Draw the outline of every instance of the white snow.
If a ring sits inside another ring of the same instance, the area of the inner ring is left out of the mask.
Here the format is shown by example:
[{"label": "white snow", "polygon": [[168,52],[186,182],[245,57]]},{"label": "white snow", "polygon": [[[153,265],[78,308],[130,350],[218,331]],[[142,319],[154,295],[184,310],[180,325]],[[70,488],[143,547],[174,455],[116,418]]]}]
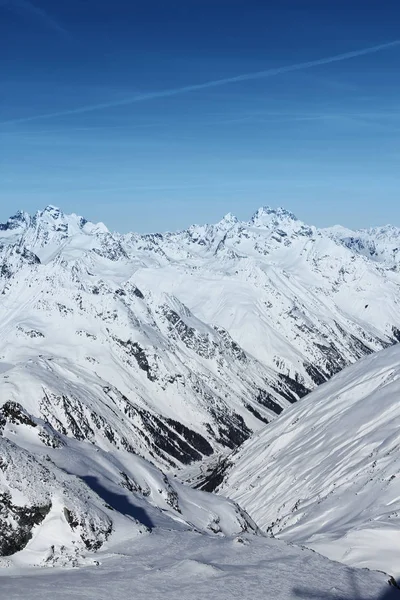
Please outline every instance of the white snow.
[{"label": "white snow", "polygon": [[131,542],[124,542],[97,554],[98,566],[65,571],[54,569],[38,572],[14,569],[0,570],[0,583],[2,594],[9,600],[25,599],[34,600],[51,597],[69,600],[80,598],[87,600],[118,600],[124,598],[160,600],[203,600],[208,597],[217,600],[253,600],[257,598],[270,598],[276,600],[294,600],[299,598],[337,600],[395,600],[399,591],[387,584],[388,577],[381,573],[353,570],[324,558],[308,550],[297,548],[274,539],[241,537],[231,538],[213,538],[193,532],[181,532],[161,530]]},{"label": "white snow", "polygon": [[[240,222],[231,214],[215,225],[193,226],[183,232],[147,235],[110,233],[103,224],[92,224],[76,214],[67,215],[52,205],[32,216],[19,212],[0,228],[0,362],[13,364],[0,399],[28,397],[32,413],[50,418],[41,408],[42,382],[47,379],[49,391],[61,396],[73,388],[81,404],[83,397],[90,397],[92,409],[112,425],[104,389],[111,388],[110,394],[122,394],[129,402],[163,419],[173,419],[204,437],[215,453],[226,453],[233,445],[274,418],[279,411],[337,371],[366,354],[391,344],[400,325],[400,275],[390,261],[377,261],[342,243],[338,236],[306,225],[285,209],[260,208],[249,222]],[[172,462],[179,468],[188,457],[170,455],[169,449],[156,457],[143,438],[143,417],[135,416],[137,429],[118,423],[120,445],[123,436],[133,438],[135,450],[165,468]],[[110,447],[101,430],[93,437],[104,447]],[[258,399],[260,389],[274,401],[275,407]],[[223,437],[219,430],[222,414],[227,416]]]}]

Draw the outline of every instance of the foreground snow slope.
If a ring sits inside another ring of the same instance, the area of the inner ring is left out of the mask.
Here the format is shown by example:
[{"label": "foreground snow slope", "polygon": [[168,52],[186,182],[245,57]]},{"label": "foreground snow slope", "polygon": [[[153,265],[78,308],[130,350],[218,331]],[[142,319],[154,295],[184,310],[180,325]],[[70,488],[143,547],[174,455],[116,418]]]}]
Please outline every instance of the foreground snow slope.
[{"label": "foreground snow slope", "polygon": [[144,459],[124,451],[105,452],[91,442],[75,440],[59,433],[48,423],[31,415],[19,405],[10,401],[2,407],[0,414],[0,545],[3,556],[0,560],[0,587],[2,596],[10,600],[56,597],[65,600],[80,598],[99,600],[118,600],[122,598],[188,600],[211,598],[215,600],[267,598],[293,600],[297,598],[347,600],[394,600],[399,591],[389,583],[390,575],[364,570],[354,570],[312,552],[260,534],[251,519],[232,501],[186,487],[173,478],[169,478]]},{"label": "foreground snow slope", "polygon": [[329,560],[315,553],[268,538],[249,538],[245,536],[233,538],[221,538],[202,535],[194,532],[163,531],[148,535],[143,535],[133,543],[125,542],[98,553],[99,567],[61,571],[57,569],[35,571],[17,569],[0,571],[0,588],[3,596],[9,600],[55,598],[70,600],[77,598],[88,600],[118,600],[132,598],[139,600],[202,600],[209,598],[216,600],[253,600],[257,599],[286,600],[395,600],[400,597],[400,591],[389,585],[387,575],[365,570],[355,570]]},{"label": "foreground snow slope", "polygon": [[219,491],[239,502],[263,529],[285,540],[306,545],[334,559],[353,565],[382,569],[400,575],[400,565],[400,349],[398,345],[360,361],[343,371],[289,410],[246,443],[232,457]]}]

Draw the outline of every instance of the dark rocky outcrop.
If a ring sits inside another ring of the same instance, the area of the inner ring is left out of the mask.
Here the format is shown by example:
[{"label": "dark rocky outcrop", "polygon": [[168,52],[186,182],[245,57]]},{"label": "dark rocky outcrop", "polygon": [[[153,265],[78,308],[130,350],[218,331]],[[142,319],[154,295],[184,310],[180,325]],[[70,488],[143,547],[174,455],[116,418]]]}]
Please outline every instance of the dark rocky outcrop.
[{"label": "dark rocky outcrop", "polygon": [[10,492],[0,492],[0,556],[8,556],[23,549],[31,539],[34,526],[39,525],[44,519],[51,509],[51,504],[47,504],[40,506],[18,506],[13,504]]}]

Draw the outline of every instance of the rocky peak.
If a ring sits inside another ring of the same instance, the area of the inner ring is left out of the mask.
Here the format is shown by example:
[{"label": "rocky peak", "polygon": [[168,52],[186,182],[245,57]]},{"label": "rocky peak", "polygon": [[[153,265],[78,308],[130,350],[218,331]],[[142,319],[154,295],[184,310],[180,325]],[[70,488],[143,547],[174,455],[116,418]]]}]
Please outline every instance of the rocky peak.
[{"label": "rocky peak", "polygon": [[37,214],[43,217],[44,216],[48,216],[53,219],[55,220],[59,220],[60,218],[64,217],[64,214],[61,209],[53,205],[47,205],[44,210],[38,212]]},{"label": "rocky peak", "polygon": [[296,216],[291,212],[282,207],[274,208],[268,206],[264,206],[259,208],[253,216],[250,222],[250,224],[257,227],[276,226],[283,222],[297,221]]},{"label": "rocky peak", "polygon": [[23,211],[19,210],[16,214],[10,217],[6,223],[2,224],[0,222],[0,231],[8,231],[15,230],[19,228],[24,228],[28,227],[30,222],[30,218],[29,214]]},{"label": "rocky peak", "polygon": [[61,231],[68,232],[68,226],[73,224],[78,228],[82,228],[88,222],[84,218],[75,214],[65,215],[61,209],[52,205],[48,205],[42,210],[37,211],[33,219],[34,225],[41,227],[46,227],[54,231]]},{"label": "rocky peak", "polygon": [[226,228],[228,228],[235,225],[239,222],[237,217],[229,211],[217,224],[217,227]]}]

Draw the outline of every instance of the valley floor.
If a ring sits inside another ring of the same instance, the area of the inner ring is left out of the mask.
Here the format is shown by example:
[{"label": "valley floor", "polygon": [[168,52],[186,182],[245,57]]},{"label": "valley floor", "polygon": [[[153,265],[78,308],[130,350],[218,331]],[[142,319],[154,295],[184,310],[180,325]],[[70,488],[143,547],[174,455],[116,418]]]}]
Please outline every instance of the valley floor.
[{"label": "valley floor", "polygon": [[[281,541],[261,536],[217,537],[193,532],[158,530],[129,542],[113,545],[90,557],[91,566],[75,569],[44,568],[19,570],[13,567],[0,570],[0,583],[1,597],[10,600],[38,600],[43,598],[55,600],[119,600],[131,598],[138,600],[202,600],[208,598],[215,600],[249,599],[293,600],[297,599],[356,600],[394,600],[400,597],[400,591],[389,585],[387,575],[363,569],[353,569],[327,559],[312,551],[287,544]],[[93,566],[93,557],[99,560],[99,566]]]}]

